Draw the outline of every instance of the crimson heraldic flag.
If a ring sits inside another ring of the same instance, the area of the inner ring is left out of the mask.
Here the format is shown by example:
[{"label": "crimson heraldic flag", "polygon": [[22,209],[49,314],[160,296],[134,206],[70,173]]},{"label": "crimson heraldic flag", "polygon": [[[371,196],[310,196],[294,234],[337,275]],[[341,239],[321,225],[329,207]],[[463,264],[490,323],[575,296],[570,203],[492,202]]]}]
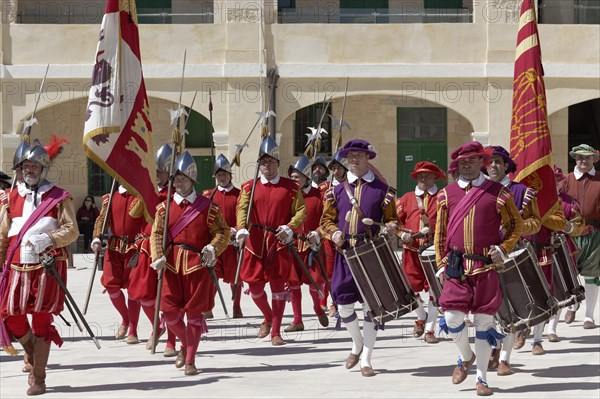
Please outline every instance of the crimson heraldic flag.
[{"label": "crimson heraldic flag", "polygon": [[149,108],[142,70],[135,0],[107,0],[96,53],[88,102],[83,137],[83,147],[89,158],[113,177],[131,193],[139,197],[144,202],[146,219],[150,222],[154,216],[155,208],[159,201],[155,183],[155,173],[156,169],[151,135],[152,129],[149,117]]},{"label": "crimson heraldic flag", "polygon": [[555,206],[559,206],[551,156],[552,148],[547,116],[546,98],[540,45],[535,12],[531,0],[523,0],[520,15],[515,59],[511,130],[510,135],[510,154],[517,165],[517,169],[512,178],[538,191],[537,197],[540,214],[543,220]]}]

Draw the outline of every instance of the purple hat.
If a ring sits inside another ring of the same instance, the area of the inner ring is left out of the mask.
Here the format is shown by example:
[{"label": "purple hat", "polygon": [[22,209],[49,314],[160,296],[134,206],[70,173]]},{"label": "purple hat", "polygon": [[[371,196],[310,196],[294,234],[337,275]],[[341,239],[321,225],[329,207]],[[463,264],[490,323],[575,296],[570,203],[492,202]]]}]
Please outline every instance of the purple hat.
[{"label": "purple hat", "polygon": [[511,158],[509,153],[504,147],[500,146],[490,146],[492,147],[487,147],[493,150],[491,154],[492,156],[496,155],[501,156],[504,160],[505,163],[508,163],[508,168],[506,172],[507,174],[509,173],[513,173],[516,171],[517,167],[515,163]]},{"label": "purple hat", "polygon": [[370,160],[376,157],[376,153],[373,146],[366,141],[361,139],[355,139],[346,143],[346,144],[340,152],[340,157],[346,158],[349,152],[358,152],[358,151],[367,153]]}]

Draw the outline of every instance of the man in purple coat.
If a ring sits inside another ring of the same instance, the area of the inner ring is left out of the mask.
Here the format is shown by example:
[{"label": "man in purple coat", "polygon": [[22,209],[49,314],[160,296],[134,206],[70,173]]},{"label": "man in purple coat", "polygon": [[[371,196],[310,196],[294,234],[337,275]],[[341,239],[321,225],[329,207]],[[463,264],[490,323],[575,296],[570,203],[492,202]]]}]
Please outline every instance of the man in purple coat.
[{"label": "man in purple coat", "polygon": [[[442,327],[450,334],[461,354],[452,376],[452,384],[459,384],[466,379],[469,368],[478,356],[476,389],[479,396],[487,396],[493,393],[486,383],[488,361],[497,337],[504,337],[495,330],[494,316],[502,303],[502,293],[498,276],[494,268],[514,247],[523,230],[523,221],[514,203],[511,193],[501,184],[485,178],[481,170],[489,162],[490,154],[479,142],[470,142],[459,147],[450,155],[458,167],[459,179],[441,190],[438,196],[438,206],[435,237],[436,262],[439,269],[438,275],[445,277],[442,295],[439,302],[444,314],[446,325]],[[473,312],[476,332],[475,353],[471,349],[464,321],[467,312]],[[505,234],[500,234],[501,227]]]},{"label": "man in purple coat", "polygon": [[347,183],[330,187],[325,195],[323,213],[320,229],[321,233],[335,244],[338,250],[336,254],[333,274],[331,283],[333,300],[338,306],[338,311],[341,319],[352,338],[353,346],[345,365],[347,369],[353,368],[361,360],[361,374],[367,378],[375,375],[371,363],[371,357],[376,339],[377,331],[373,322],[365,316],[362,335],[354,308],[356,302],[364,302],[345,259],[340,251],[363,242],[368,228],[374,236],[379,231],[380,225],[365,226],[352,205],[350,196],[355,199],[365,217],[384,224],[390,233],[395,234],[398,227],[395,206],[395,190],[379,179],[369,167],[368,161],[376,156],[374,149],[367,141],[356,139],[348,142],[340,152],[341,157],[348,159]]}]

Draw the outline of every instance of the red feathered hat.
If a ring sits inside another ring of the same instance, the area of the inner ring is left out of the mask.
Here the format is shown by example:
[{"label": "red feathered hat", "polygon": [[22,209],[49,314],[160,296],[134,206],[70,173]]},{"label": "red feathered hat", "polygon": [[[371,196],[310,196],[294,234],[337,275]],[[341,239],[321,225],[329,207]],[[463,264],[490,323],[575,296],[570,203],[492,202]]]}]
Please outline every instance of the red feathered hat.
[{"label": "red feathered hat", "polygon": [[410,175],[411,178],[416,179],[419,173],[430,173],[434,174],[436,180],[441,178],[446,179],[446,175],[436,164],[426,161],[421,161],[416,164],[413,171]]}]

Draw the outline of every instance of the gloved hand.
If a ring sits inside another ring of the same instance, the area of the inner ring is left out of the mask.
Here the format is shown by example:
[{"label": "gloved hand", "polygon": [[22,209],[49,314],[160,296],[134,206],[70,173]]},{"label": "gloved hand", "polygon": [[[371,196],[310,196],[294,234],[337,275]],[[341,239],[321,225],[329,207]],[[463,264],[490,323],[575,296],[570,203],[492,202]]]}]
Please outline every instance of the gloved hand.
[{"label": "gloved hand", "polygon": [[277,239],[282,242],[286,244],[292,243],[293,239],[293,233],[290,227],[286,225],[282,225],[277,228],[276,235]]},{"label": "gloved hand", "polygon": [[26,245],[34,250],[37,255],[45,251],[48,247],[52,246],[52,240],[48,234],[43,233],[41,234],[34,235],[28,238]]},{"label": "gloved hand", "polygon": [[206,266],[211,267],[216,263],[216,256],[214,247],[210,244],[208,244],[203,248],[201,252],[202,256],[202,261]]},{"label": "gloved hand", "polygon": [[387,223],[386,223],[384,228],[382,232],[383,234],[388,233],[393,236],[394,235],[396,234],[399,229],[399,227],[397,223],[395,222],[389,222]]},{"label": "gloved hand", "polygon": [[233,243],[237,240],[235,240],[237,232],[235,228],[231,227],[230,228],[229,241],[233,246]]},{"label": "gloved hand", "polygon": [[311,248],[316,250],[320,247],[321,239],[320,234],[316,231],[312,231],[308,233],[307,238],[308,243]]},{"label": "gloved hand", "polygon": [[572,222],[571,221],[567,221],[567,224],[564,230],[562,231],[567,235],[572,233],[574,229],[574,226]]},{"label": "gloved hand", "polygon": [[342,231],[341,231],[337,230],[339,231],[334,232],[331,237],[332,242],[338,247],[341,247],[344,243],[344,237]]},{"label": "gloved hand", "polygon": [[90,246],[95,255],[97,255],[100,253],[102,246],[100,239],[96,238],[94,238]]},{"label": "gloved hand", "polygon": [[166,264],[166,257],[163,255],[150,264],[150,267],[154,269],[158,272],[159,272],[165,268]]},{"label": "gloved hand", "polygon": [[412,242],[413,240],[412,236],[410,233],[406,232],[402,232],[400,236],[400,239],[404,242]]},{"label": "gloved hand", "polygon": [[236,242],[237,240],[239,246],[242,247],[245,243],[249,236],[249,234],[248,230],[244,228],[237,231],[236,236]]}]

